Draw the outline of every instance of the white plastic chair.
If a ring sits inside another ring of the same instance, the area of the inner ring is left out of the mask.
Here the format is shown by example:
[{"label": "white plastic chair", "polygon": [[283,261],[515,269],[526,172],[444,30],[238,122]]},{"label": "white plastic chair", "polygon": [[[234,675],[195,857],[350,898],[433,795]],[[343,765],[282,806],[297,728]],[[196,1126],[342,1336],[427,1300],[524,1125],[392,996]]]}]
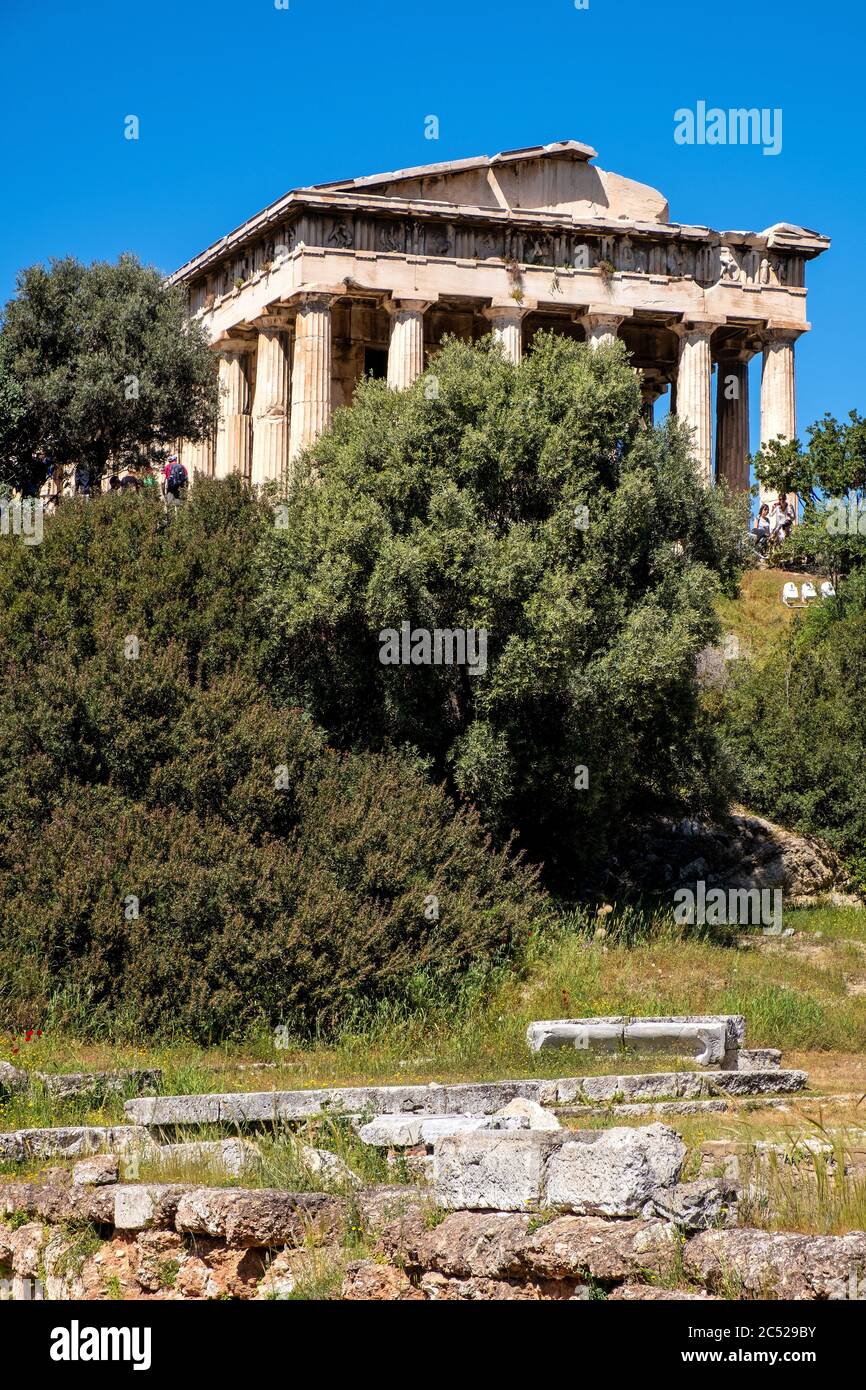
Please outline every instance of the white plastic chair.
[{"label": "white plastic chair", "polygon": [[804,582],[801,587],[801,597],[804,602],[808,602],[817,599],[817,593],[814,585],[810,582]]},{"label": "white plastic chair", "polygon": [[798,603],[799,597],[797,586],[794,582],[786,582],[783,587],[782,594],[782,603],[788,606]]},{"label": "white plastic chair", "polygon": [[831,581],[824,581],[820,587],[821,597],[825,599],[834,598],[836,595],[835,587]]}]

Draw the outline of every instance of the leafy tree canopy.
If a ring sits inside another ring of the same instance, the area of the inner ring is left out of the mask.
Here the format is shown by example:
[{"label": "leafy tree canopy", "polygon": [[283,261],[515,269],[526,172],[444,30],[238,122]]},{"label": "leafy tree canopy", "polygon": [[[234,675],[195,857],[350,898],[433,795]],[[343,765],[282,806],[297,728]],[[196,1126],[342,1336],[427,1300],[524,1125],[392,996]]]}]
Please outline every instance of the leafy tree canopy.
[{"label": "leafy tree canopy", "polygon": [[84,462],[98,479],[108,463],[181,437],[201,440],[213,427],[218,393],[215,360],[201,326],[187,319],[182,290],[167,286],[161,275],[126,253],[114,264],[97,262],[87,267],[72,257],[29,267],[19,274],[16,295],[5,307],[0,335],[0,480],[15,487],[42,480],[46,456],[59,465]]},{"label": "leafy tree canopy", "polygon": [[803,504],[802,520],[778,555],[781,563],[804,561],[838,576],[866,566],[866,419],[851,410],[847,422],[840,423],[829,413],[807,429],[808,441],[805,450],[800,441],[770,440],[755,457],[756,475],[765,488],[785,492],[796,492]]},{"label": "leafy tree canopy", "polygon": [[[734,582],[742,522],[721,491],[700,484],[685,430],[673,421],[658,431],[643,427],[639,381],[620,344],[594,351],[561,336],[541,333],[519,367],[507,361],[489,340],[477,346],[447,340],[428,372],[404,394],[369,381],[307,457],[260,555],[274,671],[287,695],[306,706],[343,747],[379,749],[391,744],[410,748],[476,808],[500,840],[516,827],[523,844],[568,884],[591,866],[630,817],[665,804],[716,805],[726,795],[713,735],[701,713],[695,678],[696,654],[719,633],[713,604],[720,587]],[[467,665],[383,665],[381,633],[406,623],[425,630],[483,629],[488,633],[487,672],[470,675]]]}]

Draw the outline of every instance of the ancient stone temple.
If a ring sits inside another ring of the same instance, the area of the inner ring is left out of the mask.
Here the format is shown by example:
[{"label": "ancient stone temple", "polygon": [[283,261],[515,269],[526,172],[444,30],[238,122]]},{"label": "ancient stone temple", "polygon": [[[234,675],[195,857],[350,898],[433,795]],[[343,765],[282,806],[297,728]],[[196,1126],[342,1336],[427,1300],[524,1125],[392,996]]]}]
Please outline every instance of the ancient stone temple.
[{"label": "ancient stone temple", "polygon": [[807,330],[805,264],[828,248],[826,236],[782,222],[761,232],[725,231],[670,221],[667,201],[656,189],[594,166],[595,150],[573,140],[293,190],[179,269],[171,279],[187,288],[189,311],[206,324],[220,363],[221,413],[214,440],[183,449],[188,470],[221,476],[237,471],[255,484],[285,476],[293,458],[325,429],[335,407],[349,403],[363,374],[386,378],[394,389],[406,388],[420,374],[446,332],[471,340],[493,332],[510,358],[518,360],[541,328],[597,345],[619,335],[640,372],[646,411],[670,387],[672,409],[693,428],[695,452],[707,482],[718,476],[737,489],[748,487],[749,421],[748,362],[761,352],[761,440],[795,436],[795,340]]}]

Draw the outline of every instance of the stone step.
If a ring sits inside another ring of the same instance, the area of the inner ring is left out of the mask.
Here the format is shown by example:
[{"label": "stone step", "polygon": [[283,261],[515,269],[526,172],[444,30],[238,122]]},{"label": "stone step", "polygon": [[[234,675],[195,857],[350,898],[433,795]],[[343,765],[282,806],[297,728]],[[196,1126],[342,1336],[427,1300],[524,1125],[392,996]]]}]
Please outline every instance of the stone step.
[{"label": "stone step", "polygon": [[25,1162],[31,1159],[46,1159],[80,1157],[101,1153],[127,1154],[146,1149],[152,1142],[146,1128],[124,1125],[107,1127],[97,1126],[77,1126],[25,1129],[0,1133],[0,1159],[12,1162]]},{"label": "stone step", "polygon": [[145,1097],[127,1101],[124,1108],[128,1122],[153,1128],[229,1123],[273,1124],[330,1114],[359,1115],[492,1115],[518,1096],[547,1107],[595,1102],[710,1098],[716,1093],[751,1095],[800,1091],[807,1083],[805,1072],[770,1068],[766,1071],[735,1072],[725,1071],[677,1072],[472,1083],[418,1085]]},{"label": "stone step", "polygon": [[689,1071],[637,1074],[623,1074],[577,1078],[572,1083],[574,1093],[565,1100],[562,1085],[559,1093],[565,1104],[600,1102],[622,1103],[644,1101],[688,1100],[711,1099],[720,1094],[735,1096],[751,1096],[773,1094],[788,1094],[802,1090],[807,1083],[807,1075],[804,1071],[772,1068],[765,1071]]},{"label": "stone step", "polygon": [[[788,1096],[773,1096],[720,1098],[699,1100],[622,1103],[608,1105],[557,1107],[552,1112],[561,1119],[576,1118],[601,1118],[606,1117],[681,1116],[710,1113],[722,1113],[774,1109],[787,1110],[789,1103]],[[798,1096],[798,1105],[803,1105],[806,1101],[819,1103],[823,1106],[837,1102],[840,1098],[836,1096],[816,1095]],[[856,1098],[844,1097],[845,1104]]]}]

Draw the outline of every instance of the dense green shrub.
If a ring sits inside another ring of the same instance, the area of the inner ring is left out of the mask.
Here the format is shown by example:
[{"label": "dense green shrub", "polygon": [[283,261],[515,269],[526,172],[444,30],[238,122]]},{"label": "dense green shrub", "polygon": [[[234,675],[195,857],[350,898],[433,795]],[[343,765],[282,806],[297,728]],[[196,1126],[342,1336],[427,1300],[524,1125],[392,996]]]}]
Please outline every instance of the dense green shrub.
[{"label": "dense green shrub", "polygon": [[[369,381],[306,458],[282,519],[262,547],[266,610],[273,634],[274,668],[287,695],[311,710],[330,736],[347,749],[409,746],[477,810],[501,843],[516,829],[523,845],[557,882],[573,890],[594,868],[628,820],[672,804],[695,810],[724,804],[726,787],[713,733],[702,714],[695,681],[696,654],[718,634],[714,597],[734,576],[740,522],[719,491],[700,484],[683,428],[644,429],[638,380],[621,344],[595,352],[557,335],[542,334],[518,367],[490,346],[447,342],[424,376],[406,393]],[[468,675],[465,665],[382,665],[379,634],[404,622],[425,629],[484,628],[488,633],[488,674]],[[576,785],[579,765],[588,769],[589,786]]]},{"label": "dense green shrub", "polygon": [[0,1004],[18,1025],[36,1021],[55,999],[76,1001],[76,1027],[186,1034],[204,1040],[240,1035],[256,1023],[330,1029],[356,1007],[407,991],[419,970],[449,978],[507,957],[549,910],[529,871],[488,847],[475,817],[460,812],[405,754],[347,756],[330,750],[308,714],[272,700],[255,595],[254,551],[270,513],[231,481],[201,484],[172,521],[148,499],[123,496],[69,505],[47,522],[43,544],[29,547],[9,536],[0,545]]}]

